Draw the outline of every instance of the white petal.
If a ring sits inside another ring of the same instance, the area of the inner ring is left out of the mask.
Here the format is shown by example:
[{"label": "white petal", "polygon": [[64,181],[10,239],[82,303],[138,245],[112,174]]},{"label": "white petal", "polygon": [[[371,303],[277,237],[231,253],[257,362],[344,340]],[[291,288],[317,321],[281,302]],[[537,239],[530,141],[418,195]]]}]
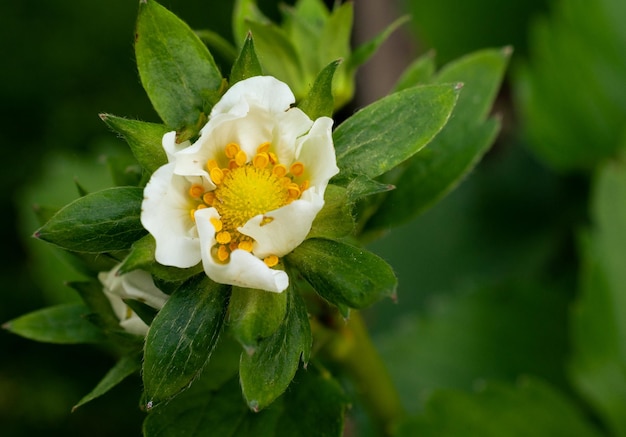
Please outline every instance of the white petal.
[{"label": "white petal", "polygon": [[225,264],[217,263],[211,254],[211,249],[215,243],[215,229],[208,219],[212,215],[204,212],[214,208],[208,208],[197,212],[196,218],[202,243],[202,259],[205,272],[212,280],[219,283],[274,292],[281,292],[285,290],[290,282],[288,276],[284,271],[269,268],[264,262],[249,252],[237,249],[230,254],[229,261]]},{"label": "white petal", "polygon": [[124,320],[120,321],[120,326],[126,331],[132,334],[140,336],[144,336],[147,334],[149,327],[141,319],[136,313],[132,312],[130,317]]},{"label": "white petal", "polygon": [[133,299],[142,302],[155,309],[160,310],[168,299],[168,295],[164,293],[155,285],[151,275],[145,271],[139,270],[135,270],[121,276],[122,282],[122,291],[119,296],[125,299]]},{"label": "white petal", "polygon": [[213,108],[211,113],[211,117],[220,113],[236,113],[246,107],[241,102],[253,103],[271,112],[282,112],[287,110],[295,101],[295,97],[287,85],[273,77],[269,76],[257,76],[236,83],[230,88]]},{"label": "white petal", "polygon": [[[256,241],[253,252],[259,259],[270,255],[283,256],[290,252],[303,242],[310,230],[313,220],[324,204],[323,198],[310,188],[303,193],[301,198],[289,204],[274,211],[254,217],[247,222],[244,226],[239,228],[240,232],[251,237]],[[264,217],[273,219],[272,221],[261,226]]]},{"label": "white petal", "polygon": [[276,126],[273,132],[272,141],[271,141],[275,148],[275,152],[279,161],[280,162],[288,165],[296,160],[296,149],[297,139],[307,133],[313,125],[313,121],[299,108],[292,108],[284,113],[276,116],[277,120]]},{"label": "white petal", "polygon": [[318,194],[323,197],[326,187],[330,178],[338,173],[339,169],[336,164],[336,157],[332,139],[332,126],[333,120],[327,117],[321,117],[316,120],[308,134],[300,140],[297,149],[297,159],[305,164],[306,176],[309,180],[311,187],[316,189]]},{"label": "white petal", "polygon": [[156,248],[155,257],[156,261],[164,265],[186,268],[194,266],[201,260],[200,251],[200,244],[197,234],[195,225],[190,217],[190,210],[192,206],[187,196],[188,184],[184,178],[173,174],[174,164],[170,163],[159,168],[152,176],[144,191],[144,199],[142,204],[141,223],[156,240]]},{"label": "white petal", "polygon": [[186,148],[190,146],[190,142],[186,141],[180,144],[176,143],[176,131],[172,131],[165,134],[162,139],[162,145],[166,153],[169,162],[174,162],[174,156],[177,152]]}]

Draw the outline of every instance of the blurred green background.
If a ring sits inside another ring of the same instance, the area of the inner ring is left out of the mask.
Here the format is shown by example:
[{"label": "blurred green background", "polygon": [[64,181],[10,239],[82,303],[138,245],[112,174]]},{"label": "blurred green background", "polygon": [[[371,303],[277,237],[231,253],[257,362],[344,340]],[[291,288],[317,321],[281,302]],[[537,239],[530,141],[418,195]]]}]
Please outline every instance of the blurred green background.
[{"label": "blurred green background", "polygon": [[[582,2],[473,0],[461,3],[448,0],[407,0],[387,4],[392,14],[410,13],[414,21],[382,48],[380,56],[396,58],[405,66],[413,56],[435,48],[440,65],[479,48],[513,45],[515,49],[510,71],[493,111],[502,117],[503,129],[491,152],[461,186],[432,209],[370,246],[392,264],[400,280],[398,304],[384,300],[365,312],[375,340],[409,411],[421,411],[431,393],[443,388],[471,391],[489,379],[514,384],[525,374],[540,379],[581,406],[584,416],[598,419],[576,392],[567,371],[572,350],[570,309],[579,292],[580,262],[577,247],[577,232],[589,224],[589,195],[593,172],[624,143],[623,122],[626,118],[626,54],[625,7],[616,0],[602,0],[589,9]],[[3,261],[0,265],[1,290],[0,323],[56,302],[77,298],[62,283],[77,276],[45,244],[28,239],[37,226],[32,204],[60,206],[77,196],[74,178],[90,191],[108,186],[107,163],[127,153],[121,141],[97,118],[100,111],[158,122],[137,77],[132,44],[137,3],[126,0],[83,2],[1,2],[3,67],[0,71],[1,141],[5,165],[1,176]],[[115,360],[107,351],[87,346],[59,346],[34,343],[0,331],[0,422],[2,435],[139,435],[142,415],[137,407],[141,381],[133,377],[110,393],[70,414],[71,407],[95,385]],[[161,2],[195,28],[209,28],[230,37],[230,2]],[[378,1],[357,1],[356,31],[369,35],[389,24],[370,12]],[[395,77],[399,74],[374,58],[360,77],[359,88],[368,89],[372,77]],[[346,116],[372,97],[364,93],[339,115]],[[261,8],[278,20],[276,1],[261,1]]]}]

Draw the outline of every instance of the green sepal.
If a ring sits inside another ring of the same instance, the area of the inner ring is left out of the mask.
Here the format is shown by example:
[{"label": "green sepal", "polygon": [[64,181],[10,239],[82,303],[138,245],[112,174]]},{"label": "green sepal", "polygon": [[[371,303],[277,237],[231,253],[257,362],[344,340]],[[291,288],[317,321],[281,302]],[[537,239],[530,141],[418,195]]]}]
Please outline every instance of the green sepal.
[{"label": "green sepal", "polygon": [[86,188],[82,186],[78,180],[75,177],[74,182],[75,185],[79,196],[82,197],[88,194],[89,192]]},{"label": "green sepal", "polygon": [[132,243],[142,237],[146,232],[140,221],[141,205],[143,198],[143,189],[135,187],[115,187],[89,194],[74,201],[60,210],[43,226],[34,233],[35,237],[71,251],[93,253],[100,253],[127,249],[131,247]]},{"label": "green sepal", "polygon": [[388,96],[357,112],[336,128],[333,135],[337,158],[337,164],[343,173],[362,174],[370,178],[378,176],[390,170],[412,156],[432,140],[447,122],[456,103],[460,88],[458,84],[443,84],[414,87]]},{"label": "green sepal", "polygon": [[342,60],[336,60],[327,65],[319,74],[305,99],[297,106],[313,120],[323,116],[332,117],[334,106],[334,100],[332,87],[334,74]]},{"label": "green sepal", "polygon": [[237,82],[252,77],[262,75],[262,68],[255,51],[253,38],[251,34],[248,34],[240,51],[232,67],[229,78],[229,82],[231,86]]},{"label": "green sepal", "polygon": [[240,364],[240,385],[247,404],[252,411],[260,411],[269,405],[286,390],[293,378],[299,366],[301,359],[306,364],[309,358],[312,341],[310,326],[304,302],[292,284],[284,293],[288,296],[284,320],[276,332],[271,336],[260,341],[255,349],[242,353]]},{"label": "green sepal", "polygon": [[31,312],[5,323],[1,326],[10,332],[32,340],[51,343],[64,344],[97,343],[105,340],[104,333],[84,317],[90,312],[89,308],[81,303],[71,303],[58,305]]},{"label": "green sepal", "polygon": [[72,412],[89,402],[105,394],[124,380],[131,375],[138,372],[141,367],[141,360],[139,355],[129,355],[121,357],[118,361],[105,375],[101,381],[97,384],[95,388],[81,399],[77,404],[72,407]]},{"label": "green sepal", "polygon": [[287,293],[274,293],[261,290],[233,287],[229,307],[229,317],[228,322],[230,330],[235,338],[249,353],[253,352],[261,340],[274,334],[283,322],[287,305]]},{"label": "green sepal", "polygon": [[113,130],[123,137],[129,146],[138,163],[145,169],[147,173],[151,174],[163,165],[167,163],[167,157],[162,145],[162,137],[171,129],[164,125],[123,118],[108,114],[100,114],[100,118]]},{"label": "green sepal", "polygon": [[503,78],[510,55],[510,49],[506,48],[499,50],[483,50],[464,57],[445,66],[434,80],[440,83],[463,80],[464,86],[450,121],[423,152],[414,156],[402,170],[401,176],[395,182],[397,189],[387,195],[377,212],[366,225],[369,230],[386,228],[396,226],[413,218],[450,192],[477,163],[492,144],[500,128],[500,121],[494,118],[486,120]]},{"label": "green sepal", "polygon": [[322,298],[335,305],[340,306],[358,309],[366,307],[386,296],[394,297],[397,280],[391,268],[384,260],[367,250],[336,241],[321,239],[307,239],[285,258],[288,264],[298,270]]},{"label": "green sepal", "polygon": [[143,86],[155,109],[165,124],[174,129],[195,126],[201,114],[208,114],[214,102],[211,94],[221,87],[222,76],[209,50],[189,26],[168,10],[153,0],[144,0],[140,3],[135,36],[135,51],[140,78]]},{"label": "green sepal", "polygon": [[350,201],[355,201],[371,195],[382,193],[395,189],[395,186],[390,184],[380,182],[369,178],[363,175],[359,175],[350,179],[350,181],[346,188],[347,192],[347,196]]},{"label": "green sepal", "polygon": [[202,274],[189,280],[173,293],[154,319],[147,336],[144,351],[143,373],[144,391],[143,403],[148,411],[159,403],[173,397],[188,387],[200,373],[208,361],[221,332],[230,293],[230,287],[218,284]]},{"label": "green sepal", "polygon": [[355,225],[352,213],[352,203],[345,188],[333,184],[329,184],[326,189],[324,197],[324,206],[314,219],[309,233],[306,238],[342,238],[354,231]]},{"label": "green sepal", "polygon": [[92,313],[97,315],[100,321],[98,325],[104,329],[115,330],[119,330],[119,320],[115,314],[109,300],[104,293],[102,284],[98,281],[92,280],[93,281],[75,282],[70,282],[66,284],[76,291]]},{"label": "green sepal", "polygon": [[200,263],[194,267],[186,268],[180,268],[161,265],[155,261],[156,241],[152,235],[147,234],[133,244],[129,254],[122,263],[119,269],[120,274],[128,273],[134,270],[143,270],[153,275],[153,277],[160,279],[167,282],[182,282],[203,271]]},{"label": "green sepal", "polygon": [[411,87],[422,84],[430,83],[436,69],[435,56],[435,52],[431,50],[418,58],[409,65],[403,72],[394,87],[394,93]]}]

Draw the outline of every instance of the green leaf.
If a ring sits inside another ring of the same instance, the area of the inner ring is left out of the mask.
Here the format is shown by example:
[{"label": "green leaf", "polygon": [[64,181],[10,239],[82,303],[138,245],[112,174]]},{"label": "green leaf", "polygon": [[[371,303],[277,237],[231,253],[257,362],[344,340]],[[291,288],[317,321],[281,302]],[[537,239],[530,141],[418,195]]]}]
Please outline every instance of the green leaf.
[{"label": "green leaf", "polygon": [[227,63],[232,64],[235,60],[237,56],[237,49],[226,39],[216,32],[206,29],[202,29],[195,32],[201,40],[202,42],[206,44],[210,52],[222,57]]},{"label": "green leaf", "polygon": [[303,111],[313,120],[323,116],[332,117],[334,106],[334,99],[332,89],[333,79],[335,72],[342,60],[337,60],[332,62],[321,71],[317,77],[307,96],[298,106]]},{"label": "green leaf", "polygon": [[351,210],[352,205],[346,189],[335,185],[329,184],[325,192],[324,199],[324,206],[314,219],[312,226],[307,238],[342,238],[354,231],[355,225]]},{"label": "green leaf", "polygon": [[212,281],[203,274],[189,280],[171,296],[155,318],[147,335],[144,353],[143,376],[145,390],[144,397],[148,409],[176,395],[189,386],[202,370],[210,358],[211,353],[217,342],[223,323],[228,302],[230,288]]},{"label": "green leaf", "polygon": [[66,285],[78,292],[84,302],[94,315],[95,313],[102,322],[101,326],[113,330],[117,330],[120,328],[119,323],[120,322],[113,310],[110,301],[104,294],[102,284],[98,281],[91,281],[87,282],[71,282]]},{"label": "green leaf", "polygon": [[49,221],[34,234],[35,237],[71,251],[94,253],[99,253],[127,249],[131,247],[132,243],[142,237],[146,232],[140,222],[141,204],[143,197],[143,189],[134,187],[115,187],[92,193],[80,198],[69,204],[56,213]]},{"label": "green leaf", "polygon": [[351,179],[347,186],[347,196],[350,201],[355,201],[368,196],[385,192],[395,189],[395,186],[388,184],[379,182],[362,175],[360,175]]},{"label": "green leaf", "polygon": [[273,335],[260,341],[255,349],[248,349],[247,353],[242,354],[240,364],[240,383],[243,394],[250,409],[256,412],[264,409],[286,390],[298,369],[301,358],[306,365],[308,360],[312,343],[310,327],[305,305],[297,291],[291,286],[285,292],[287,296],[287,306],[283,323]]},{"label": "green leaf", "polygon": [[283,322],[287,305],[287,293],[275,293],[259,290],[233,287],[229,308],[229,327],[234,336],[242,345],[247,350],[253,351],[258,345],[261,340],[274,334]]},{"label": "green leaf", "polygon": [[336,128],[333,135],[337,158],[337,164],[343,173],[363,174],[371,179],[390,170],[410,157],[431,141],[447,122],[457,100],[459,89],[458,85],[446,84],[444,85],[429,85],[411,88],[386,97],[357,112]]},{"label": "green leaf", "polygon": [[476,393],[468,393],[453,391],[441,391],[434,394],[427,404],[424,413],[404,423],[395,434],[396,437],[406,437],[418,435],[422,437],[455,437],[459,436],[474,437],[517,437],[540,436],[563,437],[598,437],[602,435],[588,422],[586,417],[573,402],[546,384],[532,379],[525,379],[515,387],[502,384],[489,383],[483,390]]},{"label": "green leaf", "polygon": [[452,81],[462,81],[464,85],[450,121],[429,145],[427,149],[416,155],[408,162],[401,176],[394,183],[398,188],[388,194],[375,215],[367,223],[367,229],[383,229],[403,223],[415,217],[450,192],[477,163],[493,142],[499,130],[499,121],[494,119],[484,121],[499,90],[511,51],[506,48],[501,50],[483,50],[460,59],[444,67],[434,80],[440,84]]},{"label": "green leaf", "polygon": [[435,61],[435,51],[429,51],[418,58],[409,65],[403,72],[401,76],[396,83],[394,87],[394,93],[420,84],[430,83],[435,71],[436,66]]},{"label": "green leaf", "polygon": [[231,69],[229,80],[231,86],[235,83],[248,78],[261,75],[262,71],[261,65],[256,54],[254,46],[254,42],[251,33],[246,38],[243,46]]},{"label": "green leaf", "polygon": [[165,125],[132,120],[108,114],[100,114],[100,118],[112,129],[123,137],[128,144],[135,157],[141,166],[150,174],[163,165],[167,163],[167,158],[164,150],[162,146],[162,138],[170,129]]},{"label": "green leaf", "polygon": [[314,366],[310,366],[307,370],[298,372],[290,389],[266,410],[256,413],[249,410],[242,401],[237,378],[232,378],[217,388],[212,388],[208,383],[214,373],[207,370],[199,381],[187,391],[168,403],[156,408],[145,420],[143,429],[145,437],[175,437],[183,435],[189,437],[204,437],[209,429],[212,435],[223,437],[237,437],[260,436],[267,437],[300,436],[306,437],[329,436],[340,437],[343,433],[343,422],[347,400],[339,384],[330,378],[326,372],[319,370]]},{"label": "green leaf", "polygon": [[105,338],[101,331],[84,318],[90,311],[84,304],[63,304],[42,309],[19,317],[6,323],[1,327],[13,333],[32,340],[43,342],[63,344],[92,343],[102,342]]},{"label": "green leaf", "polygon": [[148,234],[133,243],[130,253],[124,260],[119,269],[120,275],[137,269],[144,270],[151,274],[156,278],[168,282],[178,282],[186,280],[203,271],[201,263],[193,267],[189,268],[180,268],[162,265],[157,263],[155,259],[156,241],[152,235]]},{"label": "green leaf", "polygon": [[302,275],[324,299],[336,305],[345,305],[349,307],[358,309],[366,307],[386,296],[394,296],[397,280],[390,266],[383,260],[367,250],[335,241],[322,239],[308,239],[286,257],[286,261],[295,268],[299,270]]},{"label": "green leaf", "polygon": [[236,0],[233,10],[233,23],[232,23],[234,39],[238,47],[242,47],[250,31],[249,22],[252,21],[267,24],[269,21],[258,8],[256,4],[256,0]]},{"label": "green leaf", "polygon": [[570,369],[571,378],[577,390],[590,403],[616,436],[626,436],[626,419],[623,413],[626,407],[626,291],[624,287],[626,280],[623,263],[626,255],[626,167],[622,161],[603,165],[595,182],[592,201],[592,214],[594,227],[582,242],[581,248],[583,261],[582,266],[581,294],[572,311],[572,332],[573,354]]},{"label": "green leaf", "polygon": [[145,0],[140,3],[135,40],[135,50],[140,79],[155,109],[166,125],[174,129],[194,126],[203,114],[208,114],[213,102],[210,101],[212,94],[221,87],[222,77],[208,49],[191,29],[175,15],[153,0]]},{"label": "green leaf", "polygon": [[121,358],[107,373],[92,391],[85,396],[72,408],[72,412],[83,405],[105,394],[120,383],[129,376],[139,371],[141,367],[141,362],[138,356],[132,356],[128,355]]}]

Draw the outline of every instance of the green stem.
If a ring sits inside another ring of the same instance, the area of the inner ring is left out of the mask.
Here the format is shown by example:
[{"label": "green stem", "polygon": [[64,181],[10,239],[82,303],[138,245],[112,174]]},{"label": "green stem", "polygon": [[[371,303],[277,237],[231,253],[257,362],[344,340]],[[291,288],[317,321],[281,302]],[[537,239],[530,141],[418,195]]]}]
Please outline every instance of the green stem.
[{"label": "green stem", "polygon": [[335,334],[324,347],[325,354],[345,371],[353,381],[355,387],[371,417],[383,435],[391,435],[394,425],[405,416],[405,411],[388,372],[380,356],[372,343],[361,315],[357,311],[352,311],[348,322],[336,330]]}]

